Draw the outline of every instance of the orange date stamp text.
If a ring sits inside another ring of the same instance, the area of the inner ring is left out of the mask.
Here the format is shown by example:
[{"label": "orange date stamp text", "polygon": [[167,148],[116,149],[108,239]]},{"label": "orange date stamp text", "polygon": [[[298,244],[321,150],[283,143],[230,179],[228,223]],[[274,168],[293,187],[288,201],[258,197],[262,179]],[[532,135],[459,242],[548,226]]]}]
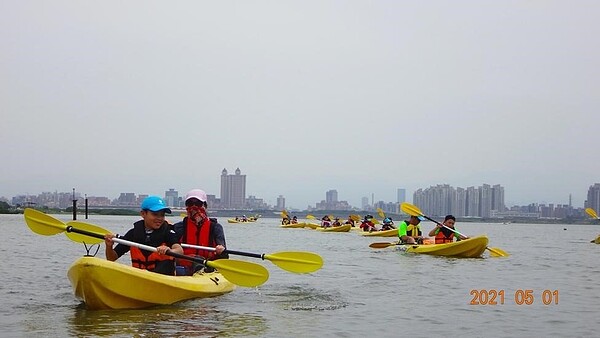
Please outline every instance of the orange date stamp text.
[{"label": "orange date stamp text", "polygon": [[532,305],[540,302],[544,305],[559,305],[559,290],[553,290],[547,289],[536,292],[531,289],[518,289],[513,292],[507,291],[503,289],[472,289],[470,291],[471,299],[469,305],[503,305],[506,303],[512,302],[517,305]]}]

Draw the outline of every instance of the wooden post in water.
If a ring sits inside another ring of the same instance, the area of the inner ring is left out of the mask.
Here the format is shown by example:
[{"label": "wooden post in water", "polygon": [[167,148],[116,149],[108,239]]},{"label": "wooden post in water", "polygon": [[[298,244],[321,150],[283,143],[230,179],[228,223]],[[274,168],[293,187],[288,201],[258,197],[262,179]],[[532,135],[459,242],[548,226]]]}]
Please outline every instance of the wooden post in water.
[{"label": "wooden post in water", "polygon": [[73,201],[73,220],[76,220],[76,215],[77,209],[76,211],[77,205],[76,207],[77,201],[75,198],[75,188],[73,188],[72,203]]}]

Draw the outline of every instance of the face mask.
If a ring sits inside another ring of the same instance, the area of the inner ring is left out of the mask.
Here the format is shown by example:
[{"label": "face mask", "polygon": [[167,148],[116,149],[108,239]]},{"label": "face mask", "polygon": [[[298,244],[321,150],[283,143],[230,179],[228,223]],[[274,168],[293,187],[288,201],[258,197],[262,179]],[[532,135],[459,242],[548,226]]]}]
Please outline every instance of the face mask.
[{"label": "face mask", "polygon": [[202,221],[207,218],[207,216],[206,211],[204,207],[196,206],[192,206],[186,207],[186,211],[187,211],[189,217],[197,223]]}]

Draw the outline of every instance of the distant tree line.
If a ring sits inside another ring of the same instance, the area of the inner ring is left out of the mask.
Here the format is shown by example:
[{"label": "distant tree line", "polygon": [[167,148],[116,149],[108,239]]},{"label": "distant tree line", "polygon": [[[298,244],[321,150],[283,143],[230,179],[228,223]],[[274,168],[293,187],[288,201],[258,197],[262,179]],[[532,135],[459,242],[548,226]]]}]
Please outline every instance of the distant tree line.
[{"label": "distant tree line", "polygon": [[[88,214],[109,215],[121,215],[125,216],[134,215],[139,215],[139,211],[131,209],[116,209],[88,209]],[[14,207],[4,201],[0,201],[0,214],[19,214],[24,212],[21,206]],[[64,209],[54,208],[49,208],[45,206],[34,208],[47,213],[59,214],[64,213],[72,213],[73,208],[69,207]],[[78,208],[78,214],[82,214],[86,211],[81,208]]]},{"label": "distant tree line", "polygon": [[1,201],[0,202],[0,214],[14,214],[19,213],[19,212],[10,206],[7,202]]}]

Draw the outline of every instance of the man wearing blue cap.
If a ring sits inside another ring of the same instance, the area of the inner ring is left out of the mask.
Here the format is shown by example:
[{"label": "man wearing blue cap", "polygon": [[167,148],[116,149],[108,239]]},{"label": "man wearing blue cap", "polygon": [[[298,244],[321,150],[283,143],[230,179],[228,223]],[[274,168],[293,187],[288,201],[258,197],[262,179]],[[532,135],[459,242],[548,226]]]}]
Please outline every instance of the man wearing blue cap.
[{"label": "man wearing blue cap", "polygon": [[413,244],[422,243],[422,233],[419,224],[423,217],[414,216],[410,216],[409,220],[405,220],[401,222],[398,229],[398,233],[400,240],[400,244]]},{"label": "man wearing blue cap", "polygon": [[143,219],[134,223],[134,227],[128,231],[122,239],[143,244],[157,248],[157,252],[151,252],[134,247],[130,247],[123,244],[119,244],[113,249],[114,242],[113,239],[116,235],[112,234],[105,234],[105,240],[106,248],[105,252],[107,260],[114,261],[127,252],[130,251],[132,263],[134,267],[168,275],[175,275],[175,265],[173,257],[166,255],[167,250],[179,254],[183,254],[183,248],[180,246],[178,237],[165,220],[165,213],[171,213],[164,200],[158,196],[149,196],[142,201],[140,214]]}]

